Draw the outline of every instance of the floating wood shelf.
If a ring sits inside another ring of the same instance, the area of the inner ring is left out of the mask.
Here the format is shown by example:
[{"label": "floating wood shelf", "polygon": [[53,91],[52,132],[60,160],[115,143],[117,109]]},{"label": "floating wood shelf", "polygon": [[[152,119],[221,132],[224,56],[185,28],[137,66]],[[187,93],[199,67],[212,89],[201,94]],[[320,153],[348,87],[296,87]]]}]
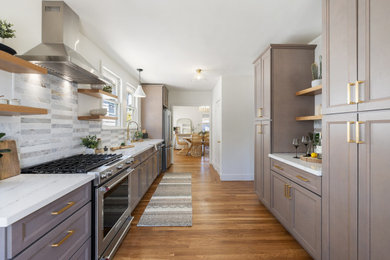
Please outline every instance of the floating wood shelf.
[{"label": "floating wood shelf", "polygon": [[6,71],[13,73],[20,73],[41,74],[47,74],[47,70],[30,62],[26,61],[22,59],[9,54],[3,51],[0,51],[0,69]]},{"label": "floating wood shelf", "polygon": [[296,117],[296,121],[309,121],[322,120],[322,115],[317,115],[315,116],[306,116]]},{"label": "floating wood shelf", "polygon": [[78,120],[84,120],[91,121],[107,119],[108,120],[117,120],[117,117],[103,116],[95,115],[97,116],[93,115],[89,115],[91,116],[80,116],[79,115]]},{"label": "floating wood shelf", "polygon": [[21,106],[12,105],[4,104],[0,104],[0,116],[5,116],[24,115],[44,114],[46,114],[48,113],[47,109],[37,108],[33,107]]},{"label": "floating wood shelf", "polygon": [[322,93],[322,85],[320,85],[313,87],[309,88],[296,92],[296,96],[303,96],[301,95],[312,96],[317,95]]},{"label": "floating wood shelf", "polygon": [[112,94],[104,91],[103,90],[95,89],[78,89],[78,93],[79,93],[91,96],[98,98],[112,98],[116,99],[119,97],[117,96]]}]

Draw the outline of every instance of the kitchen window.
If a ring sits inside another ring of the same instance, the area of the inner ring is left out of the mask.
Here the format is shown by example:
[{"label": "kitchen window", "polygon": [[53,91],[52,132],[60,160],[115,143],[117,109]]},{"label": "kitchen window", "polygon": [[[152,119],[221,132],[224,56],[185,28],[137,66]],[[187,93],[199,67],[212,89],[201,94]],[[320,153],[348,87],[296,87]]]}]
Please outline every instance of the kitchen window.
[{"label": "kitchen window", "polygon": [[138,117],[139,108],[138,110],[139,102],[138,98],[134,97],[135,87],[128,83],[126,84],[127,88],[127,100],[126,115],[126,121],[136,121],[137,123],[139,122]]},{"label": "kitchen window", "polygon": [[112,88],[112,94],[118,96],[118,99],[110,98],[104,98],[102,102],[102,106],[103,108],[107,108],[108,112],[107,111],[107,116],[113,117],[117,117],[117,119],[116,120],[112,120],[104,119],[103,122],[103,126],[106,127],[120,127],[121,125],[121,89],[122,85],[121,78],[113,72],[105,67],[102,68],[103,75],[107,78],[113,83]]}]

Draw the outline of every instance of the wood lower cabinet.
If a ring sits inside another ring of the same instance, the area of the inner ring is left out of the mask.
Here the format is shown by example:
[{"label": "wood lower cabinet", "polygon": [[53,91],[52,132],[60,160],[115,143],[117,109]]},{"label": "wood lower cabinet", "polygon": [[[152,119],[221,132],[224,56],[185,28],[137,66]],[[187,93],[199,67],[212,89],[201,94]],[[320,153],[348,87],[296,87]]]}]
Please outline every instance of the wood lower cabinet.
[{"label": "wood lower cabinet", "polygon": [[255,126],[255,191],[257,195],[264,205],[269,208],[271,195],[270,190],[271,185],[270,184],[271,179],[270,174],[270,159],[267,157],[270,152],[270,122],[264,121],[258,122]]},{"label": "wood lower cabinet", "polygon": [[301,186],[289,179],[271,170],[271,195],[271,210],[274,215],[297,240],[314,259],[321,259],[321,197],[309,190]]}]

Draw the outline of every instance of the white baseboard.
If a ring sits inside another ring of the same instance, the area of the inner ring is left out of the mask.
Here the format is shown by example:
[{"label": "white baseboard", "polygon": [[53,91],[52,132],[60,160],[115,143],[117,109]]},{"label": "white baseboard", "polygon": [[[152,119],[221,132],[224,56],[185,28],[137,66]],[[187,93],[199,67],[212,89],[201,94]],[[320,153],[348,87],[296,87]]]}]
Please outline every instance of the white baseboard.
[{"label": "white baseboard", "polygon": [[221,182],[222,181],[253,181],[254,179],[254,178],[253,174],[249,174],[250,173],[246,174],[224,174],[220,175]]}]

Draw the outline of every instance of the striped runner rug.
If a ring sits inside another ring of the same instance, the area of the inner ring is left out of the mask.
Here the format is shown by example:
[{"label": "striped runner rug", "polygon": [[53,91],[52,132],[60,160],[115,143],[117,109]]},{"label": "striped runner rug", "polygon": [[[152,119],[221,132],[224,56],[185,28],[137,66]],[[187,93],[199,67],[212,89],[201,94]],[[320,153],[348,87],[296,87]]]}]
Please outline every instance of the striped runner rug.
[{"label": "striped runner rug", "polygon": [[145,210],[137,226],[192,226],[192,204],[191,181],[191,173],[165,173],[155,192]]}]

